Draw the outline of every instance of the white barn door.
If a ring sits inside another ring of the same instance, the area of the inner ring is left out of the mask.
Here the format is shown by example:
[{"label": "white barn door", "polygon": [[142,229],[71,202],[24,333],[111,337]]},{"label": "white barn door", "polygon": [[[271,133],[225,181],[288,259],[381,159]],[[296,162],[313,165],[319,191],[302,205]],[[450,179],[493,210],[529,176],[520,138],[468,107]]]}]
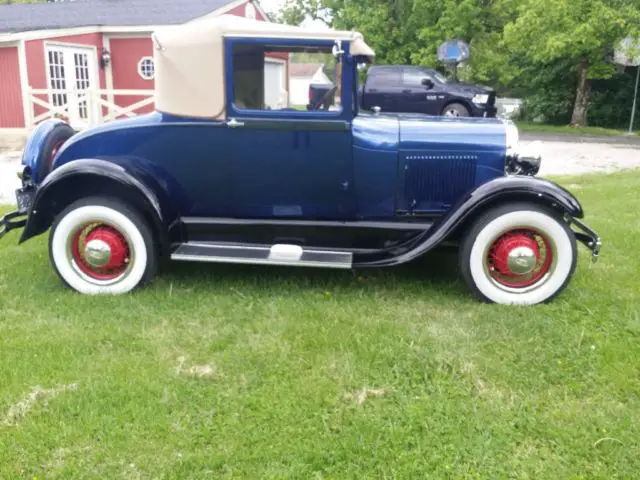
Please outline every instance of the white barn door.
[{"label": "white barn door", "polygon": [[265,89],[264,96],[265,105],[274,109],[281,108],[286,108],[288,105],[288,101],[286,89],[285,65],[284,61],[280,61],[275,59],[270,59],[266,58],[264,66],[264,85]]},{"label": "white barn door", "polygon": [[93,105],[83,93],[87,90],[98,88],[95,81],[96,75],[96,62],[93,48],[88,48],[52,45],[48,45],[46,49],[47,75],[49,86],[52,90],[63,90],[67,92],[52,93],[50,100],[54,106],[64,106],[68,105],[69,119],[72,124],[86,124],[96,119],[97,111],[97,105]]}]

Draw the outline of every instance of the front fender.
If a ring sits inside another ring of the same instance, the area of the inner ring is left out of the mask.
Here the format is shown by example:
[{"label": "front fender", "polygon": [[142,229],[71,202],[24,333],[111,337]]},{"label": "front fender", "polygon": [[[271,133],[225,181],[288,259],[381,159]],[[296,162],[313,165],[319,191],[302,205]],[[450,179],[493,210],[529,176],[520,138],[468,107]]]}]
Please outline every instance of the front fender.
[{"label": "front fender", "polygon": [[120,199],[136,209],[149,221],[154,232],[160,235],[163,243],[168,241],[166,232],[169,220],[163,213],[158,196],[152,188],[122,166],[104,160],[94,159],[79,159],[67,163],[54,170],[37,189],[20,242],[21,243],[46,231],[51,225],[56,215],[74,201],[87,196],[108,195]]},{"label": "front fender", "polygon": [[561,214],[574,218],[583,218],[584,214],[582,207],[577,199],[568,191],[554,182],[534,177],[522,176],[508,176],[494,179],[483,184],[473,190],[449,210],[436,224],[401,247],[394,247],[393,254],[386,252],[371,254],[364,254],[354,259],[354,267],[376,267],[397,265],[411,261],[448,240],[475,215],[489,207],[515,201],[530,201],[548,206]]},{"label": "front fender", "polygon": [[513,175],[513,176],[500,177],[479,186],[453,208],[459,210],[475,209],[497,198],[517,198],[521,200],[536,200],[575,218],[583,218],[584,214],[581,205],[571,192],[556,183],[538,177]]}]

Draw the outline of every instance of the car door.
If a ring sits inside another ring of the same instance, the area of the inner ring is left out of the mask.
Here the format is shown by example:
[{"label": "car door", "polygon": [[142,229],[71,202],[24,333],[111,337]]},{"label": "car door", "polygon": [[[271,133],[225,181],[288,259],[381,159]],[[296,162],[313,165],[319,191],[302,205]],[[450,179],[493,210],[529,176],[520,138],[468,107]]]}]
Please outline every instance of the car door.
[{"label": "car door", "polygon": [[[402,83],[403,103],[407,112],[422,113],[432,115],[440,115],[439,102],[439,98],[441,94],[439,87],[435,82],[433,78],[423,71],[418,69],[410,69],[404,68],[402,75]],[[425,80],[431,81],[430,86],[423,84]]]},{"label": "car door", "polygon": [[378,67],[368,78],[365,87],[365,99],[364,108],[369,109],[375,106],[380,107],[382,111],[397,112],[400,107],[399,102],[402,90],[401,79],[401,71],[397,68]]},{"label": "car door", "polygon": [[[351,124],[353,94],[350,88],[340,88],[335,95],[337,105],[328,110],[312,111],[301,111],[293,108],[266,106],[260,96],[263,89],[264,64],[266,58],[288,52],[279,40],[269,41],[269,47],[277,50],[272,53],[249,48],[244,51],[240,40],[229,40],[232,55],[228,55],[227,82],[227,118],[225,125],[224,154],[233,172],[233,184],[229,189],[233,215],[249,218],[345,219],[354,216],[355,208],[352,186],[352,147]],[[341,86],[352,84],[354,73],[345,67],[343,75],[340,67],[340,75],[346,77],[343,81],[335,81]],[[326,46],[331,53],[331,43]]]}]

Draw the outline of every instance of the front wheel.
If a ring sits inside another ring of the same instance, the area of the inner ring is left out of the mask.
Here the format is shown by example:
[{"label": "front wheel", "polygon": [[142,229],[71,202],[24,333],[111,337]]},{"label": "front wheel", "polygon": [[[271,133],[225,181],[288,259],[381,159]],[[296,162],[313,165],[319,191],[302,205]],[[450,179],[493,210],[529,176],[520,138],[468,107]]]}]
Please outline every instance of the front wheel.
[{"label": "front wheel", "polygon": [[69,287],[83,294],[124,294],[152,280],[157,264],[157,249],[153,240],[151,231],[144,218],[135,211],[113,199],[101,197],[95,197],[76,201],[57,216],[52,228],[49,243],[49,251],[52,264],[60,277]]},{"label": "front wheel", "polygon": [[446,106],[442,112],[442,115],[448,117],[469,117],[470,113],[468,109],[463,105],[459,103],[453,103]]},{"label": "front wheel", "polygon": [[473,224],[463,240],[460,250],[460,261],[463,277],[473,292],[484,301],[502,304],[532,305],[550,301],[567,286],[576,267],[577,251],[575,236],[565,221],[554,212],[534,204],[512,204],[489,210]]}]

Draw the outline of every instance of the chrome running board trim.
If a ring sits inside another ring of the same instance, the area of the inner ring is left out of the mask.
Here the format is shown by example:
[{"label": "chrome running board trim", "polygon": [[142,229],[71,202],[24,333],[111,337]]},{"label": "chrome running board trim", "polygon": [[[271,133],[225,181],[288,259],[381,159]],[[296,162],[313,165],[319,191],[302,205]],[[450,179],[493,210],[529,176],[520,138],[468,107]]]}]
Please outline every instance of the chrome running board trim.
[{"label": "chrome running board trim", "polygon": [[348,269],[352,268],[353,256],[352,252],[334,251],[301,247],[296,245],[284,244],[278,244],[270,246],[262,245],[233,245],[202,242],[188,242],[178,246],[171,256],[171,260],[182,261],[270,265],[289,266],[301,266]]}]

